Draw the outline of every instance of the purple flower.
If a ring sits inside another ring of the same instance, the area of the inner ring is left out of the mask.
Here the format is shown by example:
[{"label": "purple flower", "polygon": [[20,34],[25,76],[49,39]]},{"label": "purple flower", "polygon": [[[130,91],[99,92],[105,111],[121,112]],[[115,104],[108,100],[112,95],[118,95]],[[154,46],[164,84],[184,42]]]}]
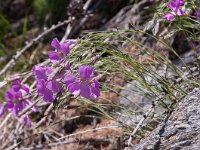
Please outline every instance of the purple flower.
[{"label": "purple flower", "polygon": [[59,61],[66,55],[70,52],[70,47],[72,44],[76,44],[77,41],[72,39],[69,39],[65,41],[62,43],[59,42],[57,38],[54,38],[52,41],[51,46],[55,48],[55,50],[53,51],[48,52],[48,55],[51,61],[54,62]]},{"label": "purple flower", "polygon": [[[11,111],[12,111],[13,115],[17,116],[18,112],[22,110],[27,106],[31,104],[31,101],[27,98],[25,97],[29,95],[30,95],[30,90],[28,86],[23,84],[22,85],[20,80],[15,80],[12,84],[12,85],[11,89],[7,90],[5,94],[5,96],[7,100],[6,105],[8,110]],[[37,111],[36,106],[33,106],[32,110],[35,111]]]},{"label": "purple flower", "polygon": [[55,98],[54,93],[57,93],[61,91],[61,84],[59,83],[59,79],[65,75],[66,69],[65,69],[53,79],[51,77],[54,72],[52,68],[46,65],[46,66],[39,64],[41,65],[38,65],[34,66],[33,71],[33,75],[34,73],[37,83],[37,92],[41,95],[43,96],[44,101],[48,102],[52,102]]},{"label": "purple flower", "polygon": [[37,92],[41,95],[43,96],[44,101],[48,102],[52,102],[55,98],[54,94],[59,93],[61,90],[61,84],[59,82],[60,78],[63,77],[66,71],[66,69],[65,69],[53,79],[51,77],[54,72],[52,68],[48,66],[46,66],[39,64],[41,65],[38,65],[34,66],[33,71],[33,75],[34,73],[37,83]]},{"label": "purple flower", "polygon": [[49,74],[50,75],[53,71],[53,70],[50,66],[46,65],[46,66],[42,64],[37,64],[39,65],[35,65],[32,70],[33,74],[34,74],[36,79],[45,79],[46,80]]},{"label": "purple flower", "polygon": [[[29,99],[30,94],[31,94],[29,86],[21,83],[21,80],[14,80],[12,83],[12,87],[8,90],[5,92],[5,96],[7,100],[5,103],[0,104],[0,116],[4,114],[5,110],[6,109],[11,112],[12,112],[13,115],[16,116],[18,115],[19,111],[21,111],[29,105],[33,104],[32,103]],[[26,116],[26,120],[25,122],[27,126],[30,126],[30,119],[28,123],[27,117],[29,116]],[[37,111],[37,107],[35,106],[31,107],[32,111]]]},{"label": "purple flower", "polygon": [[181,16],[184,15],[184,12],[182,8],[181,8],[184,4],[184,0],[172,0],[170,1],[168,6],[170,7],[171,11],[165,14],[164,17],[166,19],[169,21],[172,21],[175,17],[175,16],[179,15],[177,16]]},{"label": "purple flower", "polygon": [[200,8],[197,8],[195,13],[196,17],[200,19]]},{"label": "purple flower", "polygon": [[59,93],[61,90],[61,86],[59,82],[55,80],[46,81],[42,79],[41,79],[37,81],[37,89],[39,94],[43,95],[43,97],[44,101],[48,102],[52,102],[55,98],[54,93]]},{"label": "purple flower", "polygon": [[64,80],[65,80],[65,82],[66,86],[70,93],[72,93],[74,95],[78,94],[78,93],[85,98],[90,98],[91,96],[98,97],[100,96],[99,83],[94,77],[94,71],[93,67],[88,65],[83,65],[85,66],[79,66],[79,74],[75,75],[67,75]]}]

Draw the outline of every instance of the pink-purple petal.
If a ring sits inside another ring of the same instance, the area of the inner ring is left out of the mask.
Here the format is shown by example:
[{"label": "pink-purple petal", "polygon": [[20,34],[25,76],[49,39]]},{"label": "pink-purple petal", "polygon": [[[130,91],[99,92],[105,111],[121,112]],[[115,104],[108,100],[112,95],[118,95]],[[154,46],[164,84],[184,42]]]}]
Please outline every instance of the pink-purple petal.
[{"label": "pink-purple petal", "polygon": [[17,79],[18,80],[14,80],[12,83],[12,87],[14,85],[21,85],[21,80]]},{"label": "pink-purple petal", "polygon": [[184,0],[176,0],[176,5],[179,6],[179,7],[184,5]]},{"label": "pink-purple petal", "polygon": [[16,105],[17,109],[21,111],[24,107],[23,102],[24,101],[17,101],[15,105]]},{"label": "pink-purple petal", "polygon": [[54,97],[53,92],[47,89],[44,90],[46,91],[42,94],[44,94],[43,97],[44,101],[49,102],[53,101],[54,99]]},{"label": "pink-purple petal", "polygon": [[63,53],[66,55],[70,52],[70,50],[69,45],[70,47],[69,43],[63,43],[62,45],[61,43],[61,48]]},{"label": "pink-purple petal", "polygon": [[174,15],[170,13],[166,13],[164,16],[164,18],[168,20],[168,21],[172,21],[175,17]]},{"label": "pink-purple petal", "polygon": [[48,53],[49,59],[53,62],[61,60],[61,57],[58,52],[54,51],[49,51]]},{"label": "pink-purple petal", "polygon": [[78,82],[77,78],[73,76],[69,75],[65,77],[64,80],[67,87],[74,82]]},{"label": "pink-purple petal", "polygon": [[95,79],[93,79],[92,89],[92,93],[97,97],[101,96],[100,95],[100,91],[99,86],[100,86],[98,81]]},{"label": "pink-purple petal", "polygon": [[43,94],[45,91],[46,85],[45,80],[38,80],[37,83],[37,90],[39,94]]},{"label": "pink-purple petal", "polygon": [[30,128],[31,126],[31,122],[29,117],[26,113],[25,115],[23,115],[24,120],[27,127]]},{"label": "pink-purple petal", "polygon": [[67,86],[67,87],[70,93],[72,93],[74,95],[78,94],[80,91],[80,84],[78,82],[74,82],[70,84]]},{"label": "pink-purple petal", "polygon": [[5,97],[9,100],[13,100],[14,96],[12,92],[9,90],[7,92],[6,90]]},{"label": "pink-purple petal", "polygon": [[37,79],[45,79],[46,78],[46,74],[44,68],[40,66],[39,67],[35,67],[33,70],[33,74],[35,75]]},{"label": "pink-purple petal", "polygon": [[8,109],[12,109],[14,106],[14,105],[13,101],[9,100],[7,100],[6,104]]},{"label": "pink-purple petal", "polygon": [[93,87],[92,88],[92,93],[97,97],[101,96],[100,95],[100,92],[99,88]]},{"label": "pink-purple petal", "polygon": [[73,39],[68,39],[64,41],[64,43],[68,43],[70,45],[78,43],[77,42],[77,40]]},{"label": "pink-purple petal", "polygon": [[172,1],[169,2],[169,7],[173,10],[177,9],[176,8],[176,3]]},{"label": "pink-purple petal", "polygon": [[52,73],[53,71],[53,69],[48,65],[47,65],[43,68],[45,68],[46,75],[48,75]]},{"label": "pink-purple petal", "polygon": [[54,80],[50,80],[49,82],[48,80],[46,87],[50,90],[51,90],[55,92],[60,92],[61,90],[61,85],[58,81]]},{"label": "pink-purple petal", "polygon": [[80,77],[84,79],[84,80],[89,79],[94,76],[94,70],[92,66],[86,65],[82,65],[84,66],[79,66]]},{"label": "pink-purple petal", "polygon": [[16,104],[12,109],[12,114],[15,116],[17,116],[18,112],[18,110],[16,106]]},{"label": "pink-purple petal", "polygon": [[20,90],[20,86],[18,85],[13,85],[12,88],[14,92],[18,92]]},{"label": "pink-purple petal", "polygon": [[90,87],[87,83],[83,83],[82,85],[81,83],[81,96],[83,96],[85,98],[90,98],[92,96],[92,92]]},{"label": "pink-purple petal", "polygon": [[180,16],[184,15],[184,11],[181,9],[177,9],[177,15]]},{"label": "pink-purple petal", "polygon": [[54,38],[51,43],[51,46],[58,50],[58,51],[61,50],[61,46],[60,43],[57,38]]}]

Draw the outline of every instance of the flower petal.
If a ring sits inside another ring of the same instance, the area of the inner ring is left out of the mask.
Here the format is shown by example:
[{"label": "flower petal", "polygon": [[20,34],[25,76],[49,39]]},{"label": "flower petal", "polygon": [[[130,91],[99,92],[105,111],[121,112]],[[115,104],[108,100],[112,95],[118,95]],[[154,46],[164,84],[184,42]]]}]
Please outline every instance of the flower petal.
[{"label": "flower petal", "polygon": [[90,87],[87,83],[83,83],[82,85],[81,83],[81,96],[83,96],[85,98],[90,98],[92,94],[91,88]]},{"label": "flower petal", "polygon": [[46,65],[45,67],[44,65],[46,75],[48,75],[52,73],[54,71],[50,66]]},{"label": "flower petal", "polygon": [[46,87],[50,90],[51,90],[55,92],[60,92],[61,90],[61,85],[58,81],[54,80],[50,80],[49,82],[48,80]]},{"label": "flower petal", "polygon": [[62,52],[66,55],[70,52],[70,48],[69,45],[70,47],[69,43],[62,43],[61,46]]},{"label": "flower petal", "polygon": [[78,43],[77,42],[77,40],[75,39],[68,39],[64,41],[64,43],[68,43],[70,45]]},{"label": "flower petal", "polygon": [[25,114],[24,116],[23,114],[23,117],[27,127],[30,128],[31,126],[31,124],[29,116]]},{"label": "flower petal", "polygon": [[176,5],[179,7],[184,5],[184,0],[176,0]]},{"label": "flower petal", "polygon": [[88,65],[82,65],[84,66],[79,66],[80,77],[84,79],[84,80],[91,79],[89,78],[93,77],[94,73],[94,70],[92,66]]},{"label": "flower petal", "polygon": [[54,51],[49,51],[48,53],[49,59],[53,62],[61,60],[61,57],[58,52]]},{"label": "flower petal", "polygon": [[23,102],[18,100],[15,105],[16,105],[17,109],[17,110],[21,111],[24,107]]},{"label": "flower petal", "polygon": [[12,88],[14,92],[18,92],[20,90],[20,86],[18,85],[13,85]]},{"label": "flower petal", "polygon": [[7,90],[9,91],[6,91],[5,96],[8,100],[13,100],[14,98],[13,92],[11,90]]},{"label": "flower petal", "polygon": [[178,9],[177,11],[177,15],[180,16],[184,15],[184,11],[182,9]]},{"label": "flower petal", "polygon": [[14,93],[14,98],[17,99],[21,99],[22,97],[22,91],[24,90],[19,90],[18,92]]},{"label": "flower petal", "polygon": [[37,86],[36,84],[37,90],[37,91],[39,94],[43,94],[45,92],[46,86],[45,80],[41,79],[39,80],[37,80]]},{"label": "flower petal", "polygon": [[168,21],[172,21],[175,17],[174,15],[170,13],[166,13],[164,16],[164,18],[168,20]]},{"label": "flower petal", "polygon": [[75,82],[78,82],[77,78],[73,76],[69,75],[70,76],[66,76],[64,79],[67,89],[69,85]]},{"label": "flower petal", "polygon": [[9,110],[13,108],[14,106],[14,105],[13,101],[8,100],[6,103],[7,107]]},{"label": "flower petal", "polygon": [[58,51],[61,50],[61,46],[60,43],[57,38],[54,38],[51,43],[51,46],[58,50]]},{"label": "flower petal", "polygon": [[73,95],[77,95],[80,91],[80,84],[78,82],[74,82],[70,84],[69,83],[68,88],[69,92],[73,94]]},{"label": "flower petal", "polygon": [[101,96],[100,95],[99,82],[95,79],[93,79],[92,90],[93,94],[97,97]]},{"label": "flower petal", "polygon": [[175,11],[176,7],[176,3],[174,1],[170,1],[168,6],[173,10]]},{"label": "flower petal", "polygon": [[21,80],[17,79],[18,80],[14,80],[12,83],[12,87],[14,85],[21,85]]},{"label": "flower petal", "polygon": [[47,89],[46,89],[44,93],[43,92],[44,96],[43,94],[44,98],[43,96],[44,101],[48,102],[52,102],[54,99],[54,97],[53,92]]},{"label": "flower petal", "polygon": [[12,114],[15,116],[17,116],[18,112],[17,107],[15,105],[12,109]]},{"label": "flower petal", "polygon": [[33,67],[33,73],[37,79],[46,79],[46,76],[44,68],[40,65],[37,65]]}]

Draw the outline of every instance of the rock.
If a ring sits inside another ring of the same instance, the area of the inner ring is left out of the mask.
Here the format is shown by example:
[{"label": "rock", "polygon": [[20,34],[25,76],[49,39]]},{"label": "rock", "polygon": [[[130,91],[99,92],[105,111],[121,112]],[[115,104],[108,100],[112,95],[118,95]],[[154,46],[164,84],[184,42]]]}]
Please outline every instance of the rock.
[{"label": "rock", "polygon": [[131,81],[125,85],[123,90],[121,90],[119,100],[120,106],[124,107],[126,109],[121,109],[120,112],[121,115],[119,116],[118,121],[121,122],[127,126],[132,126],[139,122],[139,121],[143,116],[143,112],[151,107],[151,105],[152,101],[149,98],[145,97],[139,89],[138,86],[139,83],[136,81]]},{"label": "rock", "polygon": [[146,138],[141,140],[139,144],[138,144],[133,148],[136,150],[180,150],[178,149],[185,150],[199,150],[200,146],[200,89],[195,88],[195,89],[186,96],[182,101],[178,103],[174,111],[170,113],[168,113],[168,115],[164,121],[147,137]]},{"label": "rock", "polygon": [[[130,126],[134,127],[144,116],[146,112],[147,111],[151,108],[152,104],[152,103],[156,98],[144,94],[144,93],[148,93],[148,90],[141,86],[139,82],[135,80],[133,80],[126,84],[120,92],[119,101],[120,106],[122,106],[120,110],[119,109],[120,114],[118,118],[118,121],[122,123],[122,124],[126,126]],[[154,110],[154,117],[159,118],[164,113],[165,109],[157,105],[156,105]],[[149,82],[153,83],[155,81],[148,77]]]}]

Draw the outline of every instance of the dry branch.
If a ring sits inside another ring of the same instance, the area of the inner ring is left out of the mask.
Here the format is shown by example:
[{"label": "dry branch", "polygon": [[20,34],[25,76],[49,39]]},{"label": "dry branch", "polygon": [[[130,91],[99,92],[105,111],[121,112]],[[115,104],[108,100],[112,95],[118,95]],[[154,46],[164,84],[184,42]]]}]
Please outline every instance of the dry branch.
[{"label": "dry branch", "polygon": [[40,39],[48,34],[54,30],[60,27],[69,23],[70,21],[68,20],[64,20],[66,21],[60,22],[56,25],[50,26],[52,27],[46,30],[42,33],[39,35],[34,39],[30,42],[24,47],[16,53],[17,54],[13,56],[13,57],[5,66],[0,72],[0,76],[4,74],[8,69],[14,66],[18,58],[26,51],[35,44],[39,42]]}]

